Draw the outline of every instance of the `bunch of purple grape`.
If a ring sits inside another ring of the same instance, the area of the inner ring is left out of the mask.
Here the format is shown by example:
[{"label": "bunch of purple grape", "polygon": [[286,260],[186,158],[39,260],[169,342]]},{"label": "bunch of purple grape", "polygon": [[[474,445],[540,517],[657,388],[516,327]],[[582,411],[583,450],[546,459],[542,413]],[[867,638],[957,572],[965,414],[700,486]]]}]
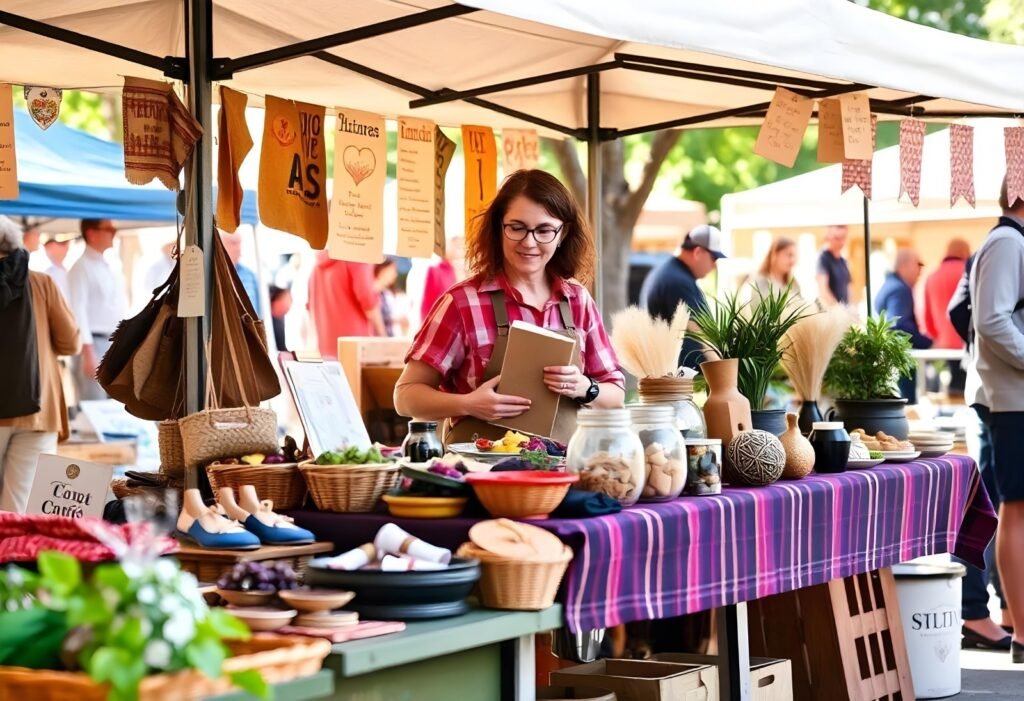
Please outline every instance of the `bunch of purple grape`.
[{"label": "bunch of purple grape", "polygon": [[223,589],[245,591],[263,591],[270,592],[294,589],[297,585],[297,575],[290,565],[285,562],[271,562],[265,564],[253,561],[238,562],[228,574],[218,579],[217,586]]},{"label": "bunch of purple grape", "polygon": [[429,472],[459,481],[464,481],[463,472],[456,468],[440,463],[433,463],[428,469]]}]

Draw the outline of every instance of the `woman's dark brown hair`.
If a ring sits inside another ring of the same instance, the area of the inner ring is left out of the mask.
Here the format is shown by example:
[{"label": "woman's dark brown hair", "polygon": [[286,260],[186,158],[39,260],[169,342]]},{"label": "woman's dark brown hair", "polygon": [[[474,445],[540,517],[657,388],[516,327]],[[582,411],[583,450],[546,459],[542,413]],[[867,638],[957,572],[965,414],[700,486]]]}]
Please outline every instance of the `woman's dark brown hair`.
[{"label": "woman's dark brown hair", "polygon": [[595,259],[593,239],[589,226],[573,196],[557,178],[542,170],[519,170],[508,177],[487,209],[468,227],[472,233],[468,236],[466,260],[472,273],[492,277],[501,272],[504,264],[502,243],[504,218],[511,202],[521,196],[542,206],[549,215],[563,222],[560,244],[547,266],[548,273],[563,278],[575,278],[585,285],[593,278]]},{"label": "woman's dark brown hair", "polygon": [[[771,265],[776,255],[788,249],[796,247],[796,243],[791,239],[783,236],[776,239],[773,243],[763,261],[759,269],[759,273],[765,277],[769,277],[771,273]],[[792,272],[787,274],[787,280],[784,280],[787,284],[793,280]]]}]

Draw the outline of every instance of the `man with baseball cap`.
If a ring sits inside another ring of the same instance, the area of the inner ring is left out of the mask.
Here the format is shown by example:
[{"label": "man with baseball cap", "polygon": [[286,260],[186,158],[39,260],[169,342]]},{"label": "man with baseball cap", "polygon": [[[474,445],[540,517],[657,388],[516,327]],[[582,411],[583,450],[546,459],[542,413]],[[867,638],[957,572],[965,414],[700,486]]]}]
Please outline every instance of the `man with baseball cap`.
[{"label": "man with baseball cap", "polygon": [[[721,233],[716,227],[704,224],[693,228],[684,239],[675,256],[666,260],[650,272],[644,281],[640,295],[640,304],[653,316],[670,321],[680,301],[692,308],[702,308],[706,306],[706,298],[696,283],[715,269],[717,261],[726,256],[721,250]],[[703,359],[700,343],[688,337],[684,341],[679,364],[696,368]]]}]

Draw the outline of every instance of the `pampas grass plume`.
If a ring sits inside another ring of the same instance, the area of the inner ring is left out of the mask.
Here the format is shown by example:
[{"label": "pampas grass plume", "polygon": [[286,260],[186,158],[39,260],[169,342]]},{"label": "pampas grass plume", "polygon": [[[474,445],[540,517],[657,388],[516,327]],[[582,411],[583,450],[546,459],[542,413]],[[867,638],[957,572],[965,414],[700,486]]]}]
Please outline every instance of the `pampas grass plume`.
[{"label": "pampas grass plume", "polygon": [[786,347],[782,362],[783,367],[790,378],[798,395],[805,401],[815,401],[820,399],[823,379],[832,356],[846,332],[855,321],[855,315],[847,306],[835,305],[822,312],[810,315],[797,322],[782,339]]},{"label": "pampas grass plume", "polygon": [[689,320],[689,312],[686,306],[680,303],[671,323],[652,317],[644,310],[635,306],[629,307],[613,315],[611,321],[611,342],[623,368],[637,378],[674,376],[677,372],[682,343]]}]

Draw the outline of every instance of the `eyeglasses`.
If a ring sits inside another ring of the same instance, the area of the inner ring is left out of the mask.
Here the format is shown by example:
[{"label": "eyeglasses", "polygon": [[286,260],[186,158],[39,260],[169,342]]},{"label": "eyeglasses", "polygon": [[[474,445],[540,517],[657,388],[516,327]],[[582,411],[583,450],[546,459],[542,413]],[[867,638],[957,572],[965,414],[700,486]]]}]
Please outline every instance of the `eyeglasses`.
[{"label": "eyeglasses", "polygon": [[547,244],[553,242],[563,228],[564,224],[554,227],[550,225],[543,225],[534,228],[530,228],[520,223],[508,223],[503,225],[503,231],[505,236],[510,240],[516,242],[522,241],[531,233],[538,244]]}]

